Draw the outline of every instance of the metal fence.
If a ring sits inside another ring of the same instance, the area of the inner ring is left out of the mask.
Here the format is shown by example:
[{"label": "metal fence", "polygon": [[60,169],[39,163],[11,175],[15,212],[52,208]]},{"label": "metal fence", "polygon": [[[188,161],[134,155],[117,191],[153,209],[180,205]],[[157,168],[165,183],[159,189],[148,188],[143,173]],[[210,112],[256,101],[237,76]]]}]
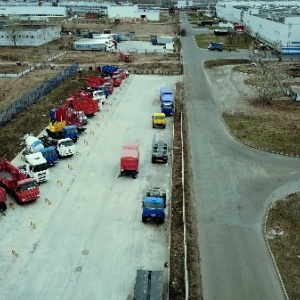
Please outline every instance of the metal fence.
[{"label": "metal fence", "polygon": [[31,105],[35,103],[42,97],[54,89],[79,70],[79,63],[73,63],[51,79],[47,81],[37,88],[29,92],[11,104],[4,108],[0,110],[0,125],[4,125],[23,111]]}]

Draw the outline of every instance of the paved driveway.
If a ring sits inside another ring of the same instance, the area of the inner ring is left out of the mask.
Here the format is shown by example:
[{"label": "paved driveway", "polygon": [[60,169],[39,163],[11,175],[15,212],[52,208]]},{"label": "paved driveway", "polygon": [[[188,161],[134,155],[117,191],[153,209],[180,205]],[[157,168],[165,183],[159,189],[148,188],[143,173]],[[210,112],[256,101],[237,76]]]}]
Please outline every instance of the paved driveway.
[{"label": "paved driveway", "polygon": [[[202,61],[211,58],[211,53],[206,50],[199,50],[193,40],[193,33],[187,23],[186,16],[182,15],[183,24],[187,27],[187,36],[182,38],[182,42],[185,76],[187,112],[191,153],[191,163],[193,175],[193,197],[198,217],[198,227],[204,300],[246,300],[285,299],[280,282],[263,237],[263,218],[270,203],[284,194],[297,190],[300,185],[299,178],[300,160],[267,153],[246,147],[238,143],[230,136],[220,118],[220,109],[212,95],[213,86],[208,83],[202,67]],[[233,52],[214,53],[215,56],[226,55],[233,57]]]},{"label": "paved driveway", "polygon": [[[26,299],[64,299],[76,300],[91,299],[120,300],[132,297],[137,269],[163,270],[168,254],[168,221],[159,226],[149,223],[143,224],[141,220],[142,199],[148,186],[160,186],[169,191],[171,165],[151,165],[151,146],[154,135],[172,142],[172,118],[168,118],[167,128],[163,130],[152,129],[151,114],[160,110],[158,91],[161,85],[173,86],[178,77],[130,75],[127,83],[112,96],[112,105],[104,106],[104,111],[89,121],[87,132],[76,143],[78,154],[71,158],[61,160],[58,165],[50,169],[51,180],[41,185],[41,199],[29,205],[17,206],[15,210],[8,210],[6,218],[0,216],[1,228],[0,299],[21,300]],[[140,173],[138,179],[134,180],[130,177],[118,178],[120,150],[123,142],[138,142],[141,148]],[[19,259],[13,256],[10,250],[15,250],[19,255]],[[13,161],[17,166],[21,163],[19,156]],[[36,230],[31,226],[30,221],[36,225]]]}]

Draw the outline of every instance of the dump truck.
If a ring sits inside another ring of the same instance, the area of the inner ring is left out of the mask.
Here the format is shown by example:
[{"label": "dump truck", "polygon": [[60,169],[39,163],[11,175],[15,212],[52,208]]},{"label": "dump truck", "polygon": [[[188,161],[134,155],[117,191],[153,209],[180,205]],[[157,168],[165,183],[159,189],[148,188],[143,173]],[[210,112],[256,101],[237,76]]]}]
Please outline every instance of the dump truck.
[{"label": "dump truck", "polygon": [[167,87],[161,87],[160,90],[160,96],[161,108],[161,112],[165,114],[167,116],[171,116],[173,115],[174,103],[174,94],[172,89]]},{"label": "dump truck", "polygon": [[142,203],[142,222],[146,222],[148,220],[153,220],[160,223],[163,223],[165,219],[166,197],[166,193],[162,188],[158,187],[151,187],[153,188],[149,188],[144,199]]},{"label": "dump truck", "polygon": [[136,280],[134,290],[134,295],[133,300],[163,300],[164,298],[164,271],[139,270],[137,270]]},{"label": "dump truck", "polygon": [[51,121],[45,129],[46,132],[50,138],[57,139],[64,139],[68,138],[72,139],[74,143],[79,139],[78,130],[77,131],[77,126],[73,125],[67,125],[66,121],[57,122],[59,121]]},{"label": "dump truck", "polygon": [[154,113],[152,116],[152,127],[155,128],[166,128],[166,115],[163,113]]},{"label": "dump truck", "polygon": [[47,147],[54,146],[57,152],[59,157],[66,157],[71,156],[75,154],[75,145],[73,140],[69,138],[61,139],[54,139],[50,137],[46,136],[44,136],[40,138],[46,148]]},{"label": "dump truck", "polygon": [[224,44],[219,42],[211,42],[208,47],[208,50],[214,51],[218,50],[216,51],[223,51],[224,48]]},{"label": "dump truck", "polygon": [[173,41],[173,37],[171,36],[151,36],[151,41],[152,45],[164,45],[168,43],[172,43]]},{"label": "dump truck", "polygon": [[46,181],[49,180],[49,172],[48,168],[49,166],[47,161],[40,151],[34,153],[26,154],[25,157],[26,164],[24,165],[19,167],[19,169],[23,170],[29,177],[33,178],[38,182],[36,183],[41,183]]},{"label": "dump truck", "polygon": [[7,202],[7,196],[6,192],[4,188],[0,187],[0,212],[4,213],[3,212],[7,209],[6,200]]},{"label": "dump truck", "polygon": [[124,143],[122,147],[120,161],[120,173],[119,177],[126,175],[130,175],[134,179],[138,178],[139,168],[139,145],[135,143]]},{"label": "dump truck", "polygon": [[0,165],[0,184],[6,191],[8,193],[15,198],[17,203],[20,204],[35,201],[40,197],[40,192],[38,184],[34,178],[31,178],[21,170],[15,166],[10,163],[7,159],[3,159]]},{"label": "dump truck", "polygon": [[65,102],[64,106],[72,108],[77,111],[83,111],[86,116],[89,117],[93,117],[98,111],[99,113],[99,106],[98,101],[93,99],[90,95],[81,91],[80,92],[70,95],[65,101]]},{"label": "dump truck", "polygon": [[45,148],[41,140],[38,138],[28,133],[24,135],[23,140],[24,138],[25,150],[21,153],[25,156],[29,154],[40,152],[46,160],[49,166],[51,166],[55,165],[58,161],[58,156],[54,147],[52,146]]},{"label": "dump truck", "polygon": [[168,143],[162,140],[160,140],[156,141],[154,137],[152,145],[152,160],[151,158],[152,163],[164,163],[164,164],[168,162],[168,155],[169,157],[168,150]]}]

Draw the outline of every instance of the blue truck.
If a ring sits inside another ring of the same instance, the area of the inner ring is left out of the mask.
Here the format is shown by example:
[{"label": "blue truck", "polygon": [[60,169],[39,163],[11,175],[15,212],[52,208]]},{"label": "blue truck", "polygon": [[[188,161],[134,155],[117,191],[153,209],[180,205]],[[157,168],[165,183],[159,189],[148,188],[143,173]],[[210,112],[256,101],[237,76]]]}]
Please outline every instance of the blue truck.
[{"label": "blue truck", "polygon": [[160,90],[160,94],[161,112],[163,113],[167,116],[171,116],[173,115],[174,105],[174,95],[173,90],[167,87],[161,87]]},{"label": "blue truck", "polygon": [[154,188],[151,188],[147,191],[146,196],[142,203],[142,222],[144,223],[148,220],[154,220],[159,223],[164,223],[165,219],[166,198],[166,194],[164,190],[162,188],[156,187],[152,187]]},{"label": "blue truck", "polygon": [[46,159],[49,166],[54,166],[58,161],[58,155],[55,147],[54,146],[50,146],[45,148],[40,150],[40,151],[45,159]]},{"label": "blue truck", "polygon": [[216,51],[223,51],[224,48],[224,44],[219,42],[211,42],[208,47],[208,50],[214,51],[218,50]]}]

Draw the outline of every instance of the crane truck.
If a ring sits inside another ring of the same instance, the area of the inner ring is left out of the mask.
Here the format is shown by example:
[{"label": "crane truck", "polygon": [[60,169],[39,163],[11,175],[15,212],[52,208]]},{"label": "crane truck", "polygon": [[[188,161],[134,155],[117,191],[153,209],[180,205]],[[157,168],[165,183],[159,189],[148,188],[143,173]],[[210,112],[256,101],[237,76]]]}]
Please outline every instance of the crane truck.
[{"label": "crane truck", "polygon": [[68,138],[72,139],[74,143],[79,139],[78,131],[76,126],[74,125],[67,125],[66,121],[53,121],[49,123],[45,130],[48,135],[48,136],[54,139],[64,139]]},{"label": "crane truck", "polygon": [[6,191],[6,192],[11,194],[16,200],[18,204],[20,204],[35,201],[40,197],[40,192],[39,187],[37,181],[33,178],[31,178],[21,170],[15,166],[11,164],[8,160],[4,158],[0,164],[0,184]]}]

